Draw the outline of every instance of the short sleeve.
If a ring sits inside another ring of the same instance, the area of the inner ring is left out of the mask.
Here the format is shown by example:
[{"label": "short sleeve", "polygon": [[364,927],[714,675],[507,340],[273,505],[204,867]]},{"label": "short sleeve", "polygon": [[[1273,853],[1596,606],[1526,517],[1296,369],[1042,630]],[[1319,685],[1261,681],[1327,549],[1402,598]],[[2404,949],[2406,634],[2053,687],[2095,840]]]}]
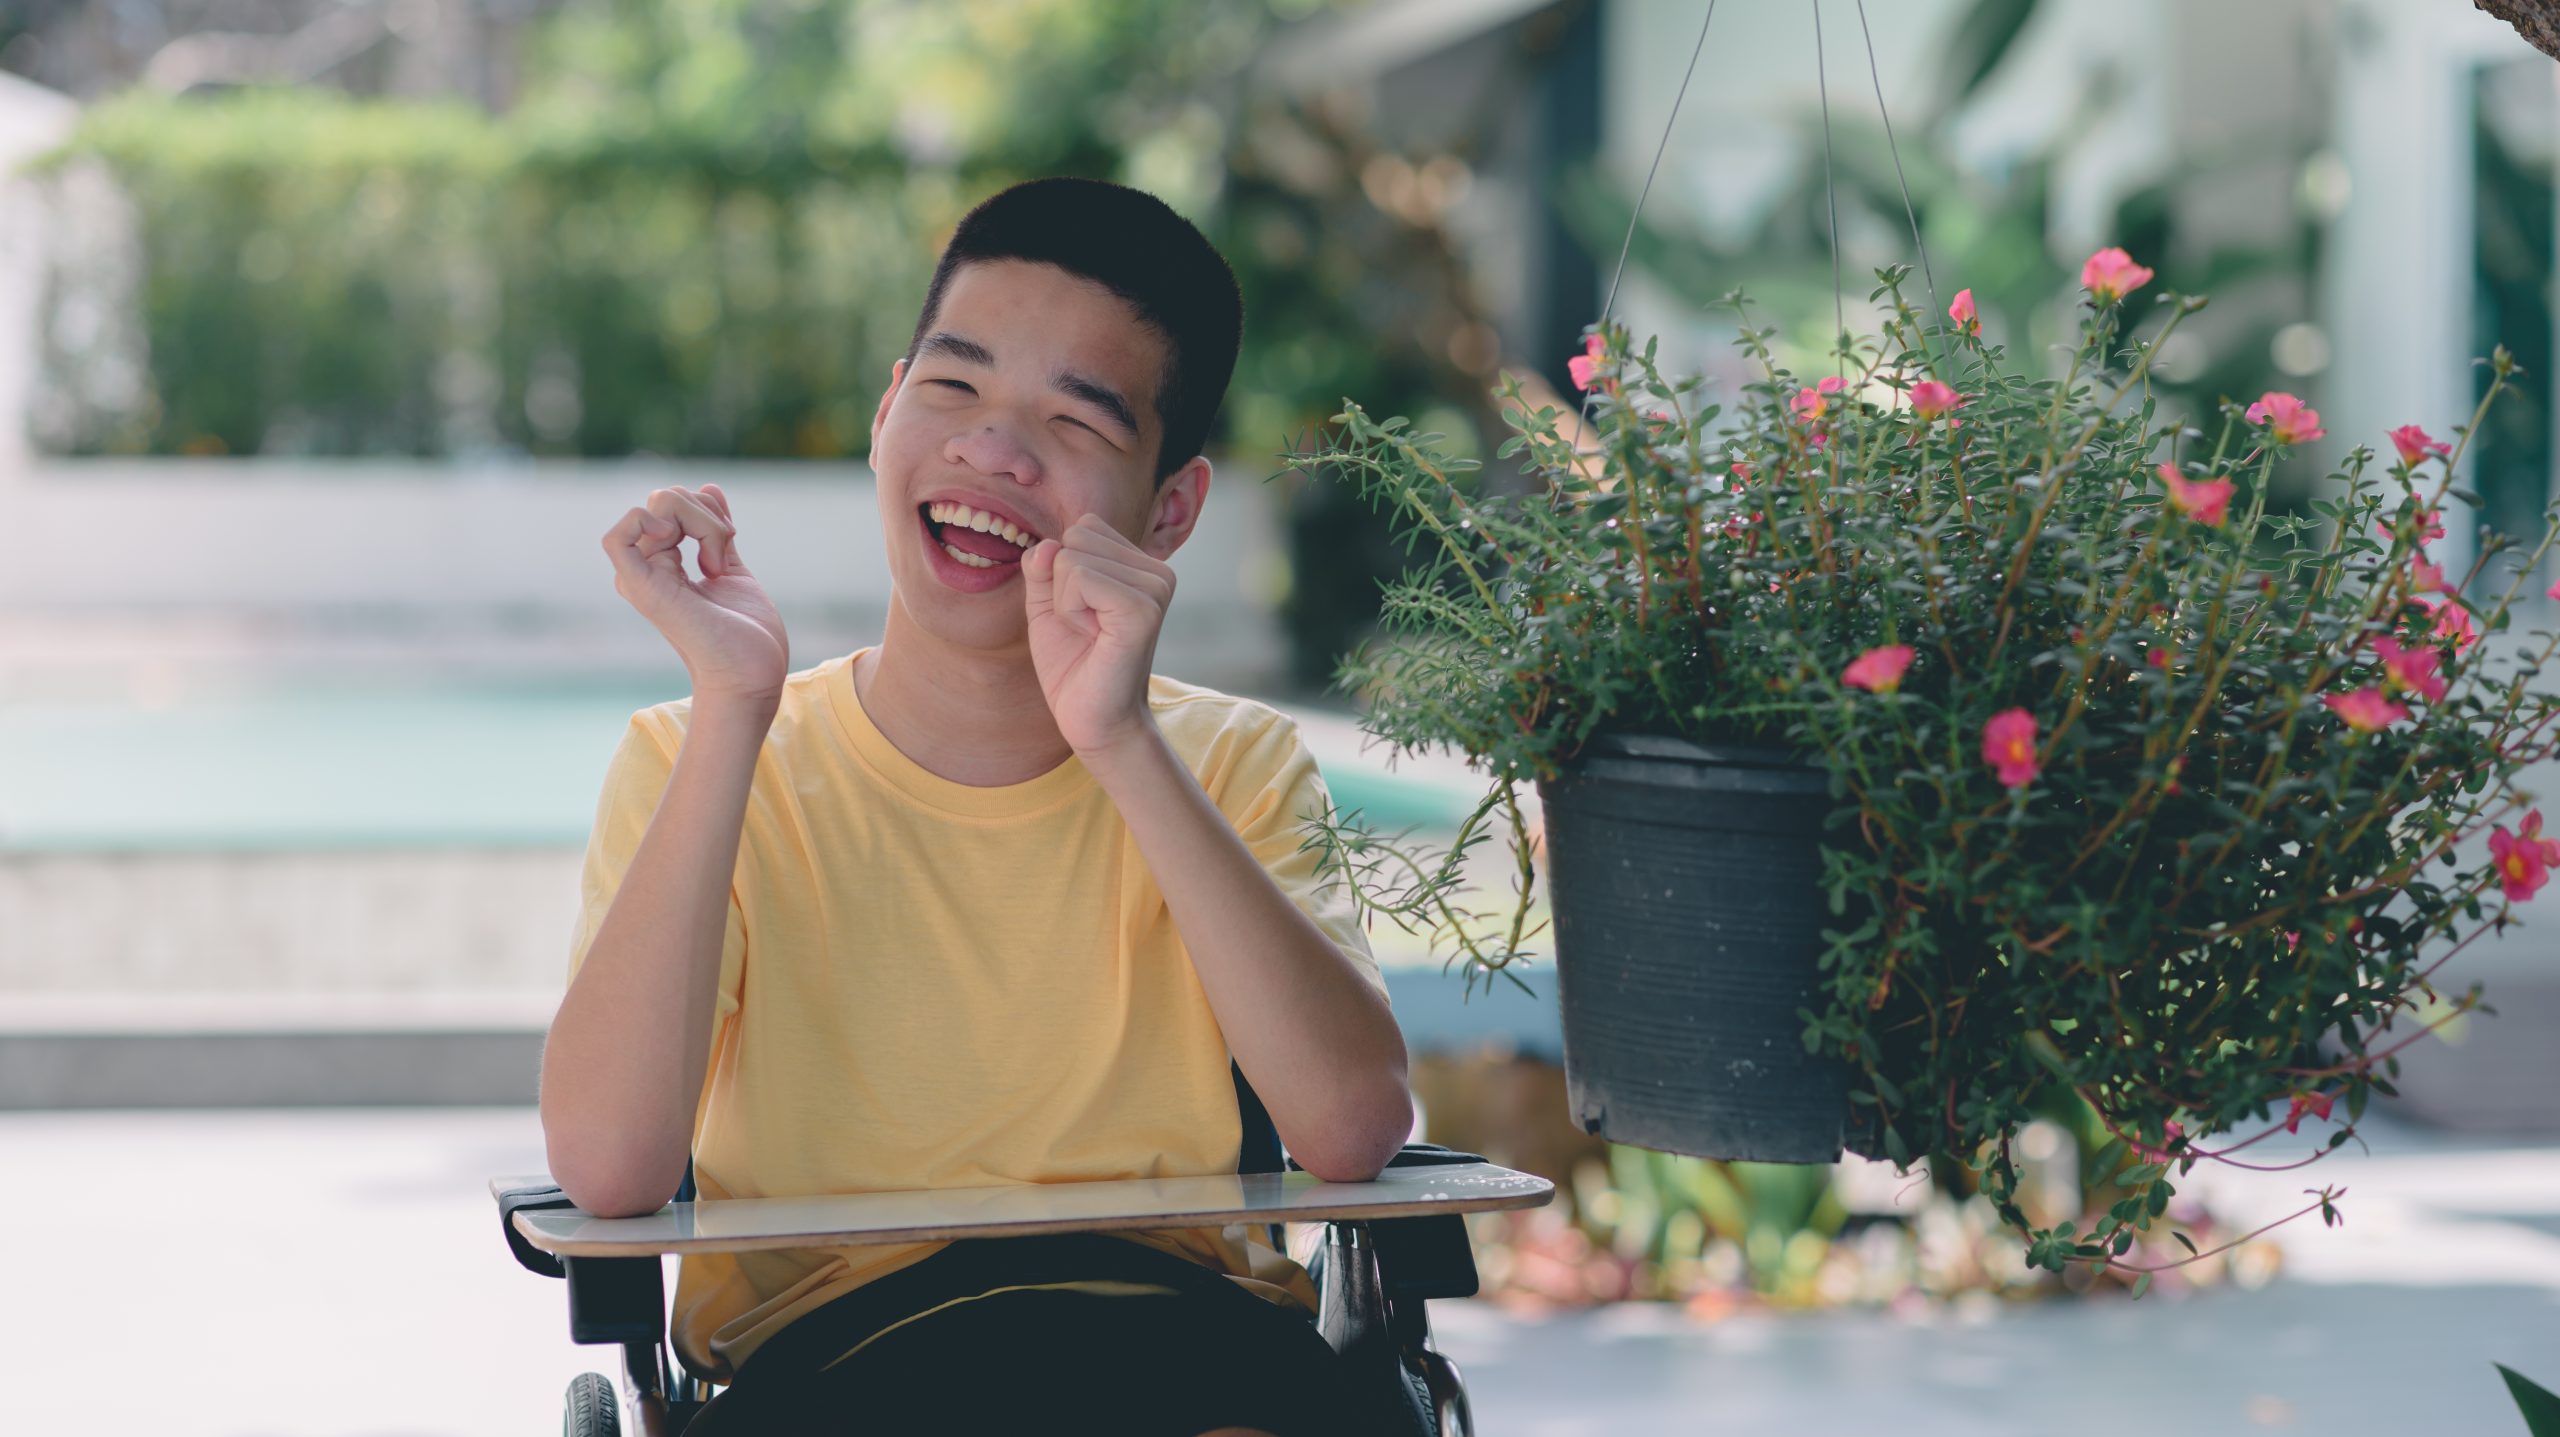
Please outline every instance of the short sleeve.
[{"label": "short sleeve", "polygon": [[[573,981],[609,909],[671,778],[676,756],[645,710],[634,714],[608,764],[581,870],[580,909],[572,940],[568,976]],[[747,934],[744,914],[734,880],[729,895],[713,1032],[739,1009]]]},{"label": "short sleeve", "polygon": [[1282,714],[1247,742],[1228,773],[1221,801],[1248,847],[1281,890],[1325,932],[1383,998],[1389,990],[1369,943],[1353,892],[1338,871],[1328,871],[1321,846],[1307,843],[1318,831],[1304,816],[1332,814],[1329,790],[1294,721]]}]

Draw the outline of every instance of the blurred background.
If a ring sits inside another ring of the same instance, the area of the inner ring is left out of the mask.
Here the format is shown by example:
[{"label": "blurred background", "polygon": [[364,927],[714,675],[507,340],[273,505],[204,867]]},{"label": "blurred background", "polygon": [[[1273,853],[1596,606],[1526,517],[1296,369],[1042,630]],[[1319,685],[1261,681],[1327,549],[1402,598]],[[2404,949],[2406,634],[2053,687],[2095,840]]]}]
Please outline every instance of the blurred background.
[{"label": "blurred background", "polygon": [[[1831,201],[1853,329],[1877,265],[1926,261],[1942,301],[1966,286],[2021,365],[2070,340],[2081,259],[2122,244],[2168,288],[2213,295],[2155,370],[2170,407],[2291,390],[2321,409],[2331,436],[2279,474],[2278,502],[2300,508],[2351,447],[2467,422],[2498,343],[2526,368],[2465,456],[2478,504],[2448,511],[2447,571],[2469,566],[2475,522],[2533,540],[2553,494],[2554,225],[2560,66],[2460,0],[1721,0],[1701,52],[1699,0],[0,0],[0,1172],[18,1298],[0,1316],[11,1408],[80,1432],[461,1434],[549,1424],[569,1374],[611,1364],[566,1342],[558,1292],[516,1269],[489,1223],[486,1178],[543,1167],[533,1081],[564,978],[581,846],[624,717],[687,689],[674,653],[615,593],[596,536],[655,486],[723,484],[806,665],[877,639],[888,596],[867,468],[867,425],[949,229],[979,199],[1023,177],[1091,174],[1155,192],[1215,240],[1245,287],[1245,347],[1209,453],[1217,472],[1157,668],[1297,715],[1343,808],[1446,839],[1483,784],[1453,755],[1385,757],[1332,677],[1408,556],[1348,486],[1283,469],[1348,398],[1442,435],[1498,489],[1534,482],[1496,458],[1504,375],[1552,399],[1603,303],[1674,373],[1740,382],[1728,289],[1747,290],[1787,362],[1811,368],[1832,317]],[[1552,1208],[1473,1219],[1485,1293],[1431,1311],[1490,1437],[1887,1421],[1906,1433],[2521,1431],[2489,1362],[2560,1380],[2560,924],[2465,953],[2497,1012],[2412,1052],[2402,1096],[2320,1175],[2350,1185],[2344,1228],[2298,1224],[2168,1277],[2146,1298],[2030,1274],[1960,1175],[1720,1164],[1607,1145],[1567,1120],[1550,975],[1470,993],[1415,934],[1372,932],[1412,1051],[1418,1133],[1557,1180]],[[2200,1173],[2173,1218],[2208,1248],[2300,1206],[2301,1174]],[[2058,1108],[2022,1144],[2046,1214],[2078,1211],[2087,1114]]]}]

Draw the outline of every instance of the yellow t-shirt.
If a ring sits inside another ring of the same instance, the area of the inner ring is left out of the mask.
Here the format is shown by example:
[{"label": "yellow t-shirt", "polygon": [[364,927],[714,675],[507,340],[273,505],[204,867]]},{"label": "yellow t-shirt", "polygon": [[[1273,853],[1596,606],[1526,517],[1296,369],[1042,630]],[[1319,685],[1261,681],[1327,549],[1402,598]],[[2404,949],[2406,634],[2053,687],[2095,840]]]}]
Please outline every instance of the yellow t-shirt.
[{"label": "yellow t-shirt", "polygon": [[[977,788],[940,777],[903,755],[865,716],[851,678],[857,651],[791,675],[754,771],[731,892],[709,1065],[692,1146],[698,1196],[713,1199],[1235,1173],[1242,1135],[1228,1047],[1163,897],[1111,799],[1076,757],[1022,784]],[[1322,876],[1298,814],[1324,809],[1328,792],[1291,719],[1265,704],[1153,674],[1148,699],[1159,729],[1279,885],[1386,992],[1348,891]],[[727,1382],[759,1345],[800,1315],[947,1245],[931,1242],[683,1256],[671,1335],[680,1359],[705,1380]],[[585,860],[570,976],[585,956],[664,791],[691,712],[688,698],[635,712],[609,766]],[[1197,1261],[1266,1298],[1313,1312],[1318,1299],[1305,1269],[1261,1240],[1258,1224],[1117,1233]]]}]

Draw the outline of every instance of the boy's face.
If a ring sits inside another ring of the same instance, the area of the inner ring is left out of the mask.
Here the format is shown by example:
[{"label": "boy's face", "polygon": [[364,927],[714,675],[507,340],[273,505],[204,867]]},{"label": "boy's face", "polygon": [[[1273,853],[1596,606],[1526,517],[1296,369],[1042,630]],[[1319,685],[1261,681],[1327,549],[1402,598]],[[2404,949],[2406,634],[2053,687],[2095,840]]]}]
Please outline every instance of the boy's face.
[{"label": "boy's face", "polygon": [[[1050,265],[1005,260],[968,263],[954,272],[915,361],[898,360],[873,422],[871,452],[893,586],[907,615],[957,645],[992,649],[1027,645],[1024,586],[1015,547],[978,532],[960,540],[929,516],[938,503],[954,501],[1007,518],[1033,540],[1060,538],[1081,515],[1093,512],[1154,558],[1168,558],[1196,524],[1210,466],[1196,455],[1159,490],[1151,484],[1163,427],[1154,407],[1165,344],[1107,289]],[[945,542],[1000,558],[993,568],[969,565],[944,551]]]}]

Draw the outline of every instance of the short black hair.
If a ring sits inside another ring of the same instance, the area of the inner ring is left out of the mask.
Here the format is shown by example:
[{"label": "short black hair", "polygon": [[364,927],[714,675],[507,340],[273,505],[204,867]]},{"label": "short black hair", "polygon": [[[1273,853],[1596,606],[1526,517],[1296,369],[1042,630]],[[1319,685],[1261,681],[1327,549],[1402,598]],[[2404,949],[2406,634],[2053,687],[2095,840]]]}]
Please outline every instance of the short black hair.
[{"label": "short black hair", "polygon": [[1018,183],[982,201],[962,218],[943,250],[905,356],[910,365],[933,325],[951,278],[964,263],[1010,259],[1046,263],[1099,284],[1128,303],[1167,347],[1154,401],[1162,433],[1153,478],[1155,489],[1203,448],[1236,366],[1243,316],[1241,290],[1227,261],[1197,228],[1152,194],[1112,182],[1076,177],[1045,177]]}]

